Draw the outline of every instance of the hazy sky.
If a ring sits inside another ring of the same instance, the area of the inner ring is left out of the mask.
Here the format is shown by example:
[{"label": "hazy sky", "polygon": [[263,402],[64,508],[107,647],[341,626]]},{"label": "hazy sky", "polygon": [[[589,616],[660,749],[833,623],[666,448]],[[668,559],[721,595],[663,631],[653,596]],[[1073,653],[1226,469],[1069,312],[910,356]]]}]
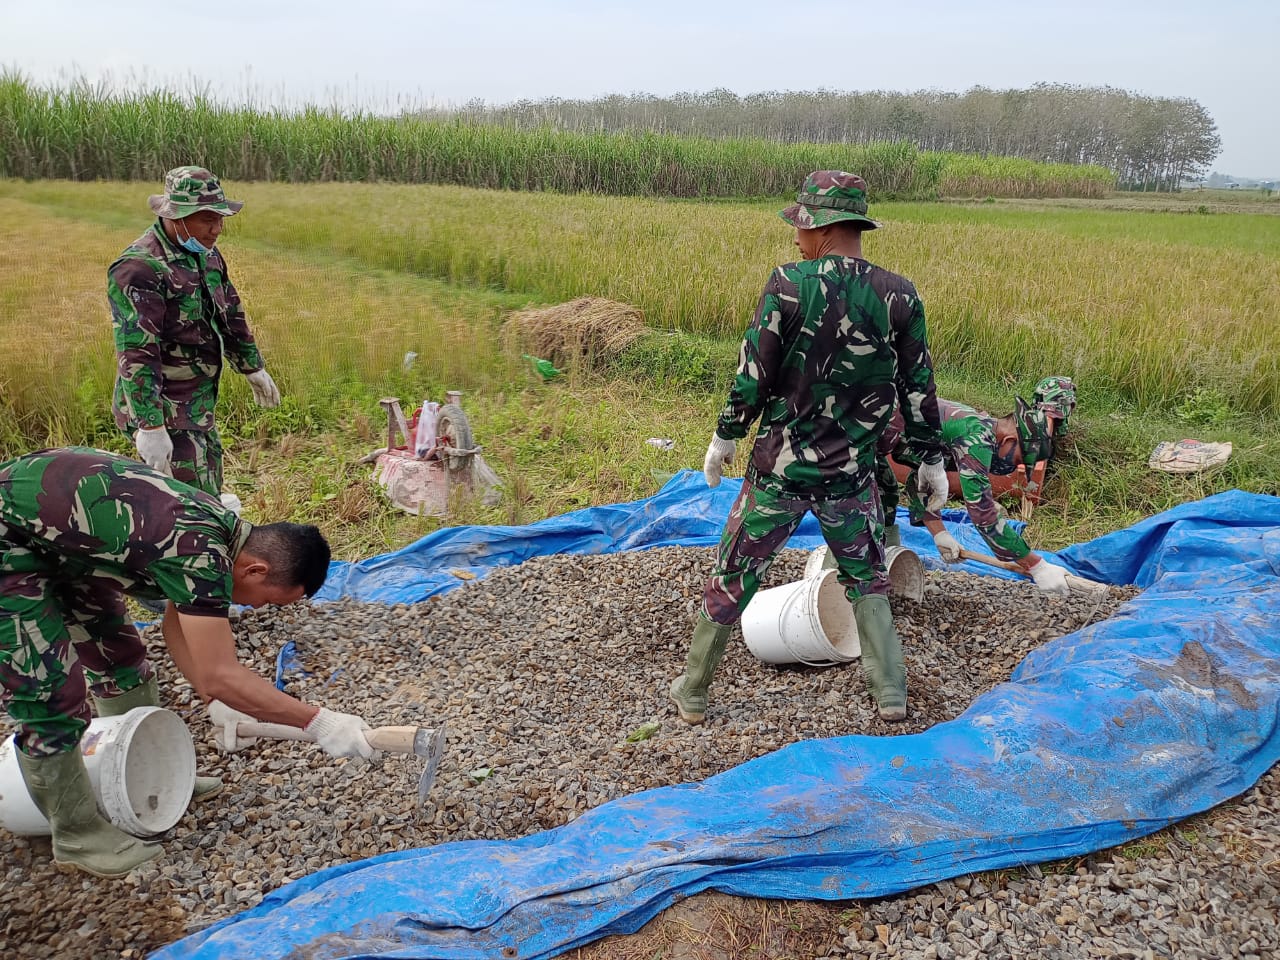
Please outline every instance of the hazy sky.
[{"label": "hazy sky", "polygon": [[1154,96],[1192,98],[1203,104],[1217,124],[1224,147],[1212,169],[1245,177],[1280,177],[1280,0],[1169,0],[1083,0],[1053,4],[1026,0],[902,0],[877,4],[698,0],[630,2],[474,0],[447,4],[406,0],[224,0],[206,5],[136,0],[0,0],[0,66],[17,69],[39,83],[57,83],[71,76],[182,87],[201,84],[219,96],[240,99],[250,89],[258,102],[338,102],[380,109],[431,102],[459,104],[476,97],[494,104],[524,98],[586,98],[612,93],[668,94],[724,87],[742,95],[767,90],[965,90],[976,85],[1007,89],[1042,82],[1111,86]]}]

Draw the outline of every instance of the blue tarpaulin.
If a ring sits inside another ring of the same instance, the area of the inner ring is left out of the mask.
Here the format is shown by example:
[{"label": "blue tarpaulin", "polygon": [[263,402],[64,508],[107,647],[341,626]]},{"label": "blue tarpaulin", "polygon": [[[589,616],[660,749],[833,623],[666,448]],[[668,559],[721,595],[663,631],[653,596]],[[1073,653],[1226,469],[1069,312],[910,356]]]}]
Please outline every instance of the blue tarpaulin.
[{"label": "blue tarpaulin", "polygon": [[[672,902],[708,888],[744,896],[838,900],[888,895],[958,874],[1080,855],[1150,833],[1247,790],[1280,756],[1280,588],[1280,499],[1234,491],[1178,507],[1129,528],[1062,551],[1058,561],[1081,575],[1145,588],[1109,619],[1034,650],[1007,681],[976,700],[962,716],[920,734],[895,737],[852,736],[796,743],[699,783],[651,790],[602,805],[563,827],[513,841],[468,841],[391,854],[324,870],[270,893],[259,906],[158,951],[157,958],[544,958],[610,934],[632,932]],[[581,511],[525,528],[446,529],[402,551],[359,564],[335,566],[324,596],[400,601],[428,596],[459,582],[450,569],[478,572],[550,552],[600,553],[672,544],[711,545],[716,541],[737,484],[709,492],[697,474],[682,474],[647,501]],[[975,530],[951,524],[963,545],[983,549]],[[817,528],[802,526],[792,545],[816,546]],[[904,530],[904,543],[927,551],[920,531]]]}]

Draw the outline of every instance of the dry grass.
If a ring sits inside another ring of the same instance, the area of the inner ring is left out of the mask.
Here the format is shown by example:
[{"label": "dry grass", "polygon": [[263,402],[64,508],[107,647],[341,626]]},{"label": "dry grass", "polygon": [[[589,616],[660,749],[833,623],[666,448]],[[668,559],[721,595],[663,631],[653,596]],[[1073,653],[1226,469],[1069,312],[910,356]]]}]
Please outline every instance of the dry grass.
[{"label": "dry grass", "polygon": [[634,934],[609,937],[563,954],[567,960],[739,960],[743,958],[765,958],[783,960],[824,956],[829,947],[840,942],[841,907],[819,902],[740,898],[717,892],[705,892],[671,906]]},{"label": "dry grass", "polygon": [[545,308],[531,308],[512,313],[503,325],[503,337],[514,347],[563,366],[585,361],[590,367],[616,357],[641,338],[647,331],[642,312],[633,306],[604,298],[587,296]]}]

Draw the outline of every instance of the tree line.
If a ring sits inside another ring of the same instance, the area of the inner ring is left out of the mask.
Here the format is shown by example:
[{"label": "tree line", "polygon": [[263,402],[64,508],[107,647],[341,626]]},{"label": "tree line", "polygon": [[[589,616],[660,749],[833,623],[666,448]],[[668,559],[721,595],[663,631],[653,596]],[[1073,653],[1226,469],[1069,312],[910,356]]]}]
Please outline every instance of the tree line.
[{"label": "tree line", "polygon": [[770,91],[741,96],[724,89],[662,97],[640,94],[581,100],[555,98],[491,105],[477,99],[458,107],[424,111],[428,116],[525,129],[547,128],[584,133],[653,133],[703,137],[762,138],[788,143],[866,144],[886,141],[909,142],[923,150],[1015,157],[1042,162],[1098,165],[1113,171],[1121,189],[1172,190],[1202,174],[1222,149],[1213,119],[1198,102],[1185,98],[1150,97],[1110,87],[1038,84],[1026,89],[996,90],[978,86],[961,93],[927,90],[912,92]]}]

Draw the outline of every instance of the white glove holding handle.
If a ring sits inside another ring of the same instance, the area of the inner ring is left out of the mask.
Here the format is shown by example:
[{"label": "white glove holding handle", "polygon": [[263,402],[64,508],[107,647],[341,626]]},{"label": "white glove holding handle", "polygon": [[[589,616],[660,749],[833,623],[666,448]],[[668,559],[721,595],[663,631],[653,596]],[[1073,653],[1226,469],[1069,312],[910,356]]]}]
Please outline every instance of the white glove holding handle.
[{"label": "white glove holding handle", "polygon": [[1063,568],[1049,563],[1041,559],[1027,571],[1034,581],[1038,589],[1049,595],[1060,596],[1067,596],[1071,593],[1067,580],[1067,571]]},{"label": "white glove holding handle", "polygon": [[216,729],[218,748],[226,752],[232,752],[252,746],[257,742],[257,737],[239,737],[237,731],[238,725],[243,722],[250,723],[255,722],[253,717],[236,710],[217,700],[208,703],[207,712]]},{"label": "white glove holding handle", "polygon": [[934,542],[942,559],[948,563],[955,563],[960,561],[962,548],[959,542],[950,534],[944,530],[933,535]]},{"label": "white glove holding handle", "polygon": [[173,442],[166,429],[162,426],[153,428],[139,428],[134,435],[134,442],[142,461],[148,466],[166,475],[172,475],[171,462],[173,451]]},{"label": "white glove holding handle", "polygon": [[718,486],[721,481],[724,464],[733,462],[736,450],[736,443],[732,440],[726,440],[713,435],[704,460],[703,474],[709,487],[713,488]]},{"label": "white glove holding handle", "polygon": [[260,407],[269,408],[279,407],[280,401],[280,393],[272,378],[264,367],[245,376],[252,390],[255,403]]},{"label": "white glove holding handle", "polygon": [[317,714],[303,729],[314,737],[315,742],[331,756],[371,758],[375,752],[368,742],[364,732],[372,728],[359,716],[333,711],[322,707]]},{"label": "white glove holding handle", "polygon": [[918,468],[916,480],[918,492],[927,512],[935,514],[942,510],[947,501],[949,493],[949,483],[944,462],[940,460],[934,464],[924,463]]}]

